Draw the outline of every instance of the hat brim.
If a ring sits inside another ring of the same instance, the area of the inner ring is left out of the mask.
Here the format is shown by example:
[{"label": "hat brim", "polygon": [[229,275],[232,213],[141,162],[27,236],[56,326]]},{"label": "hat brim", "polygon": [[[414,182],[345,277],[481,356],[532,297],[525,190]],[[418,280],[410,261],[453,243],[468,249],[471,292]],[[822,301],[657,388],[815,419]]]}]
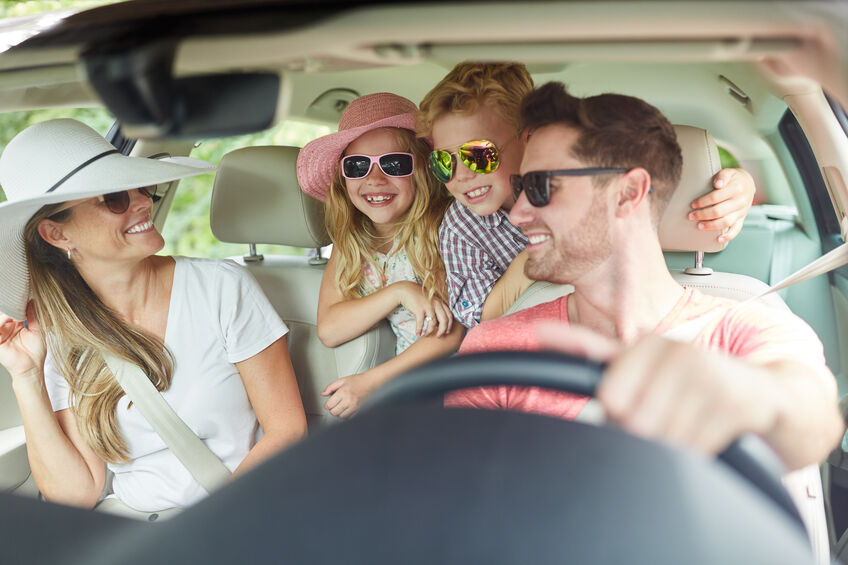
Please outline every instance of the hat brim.
[{"label": "hat brim", "polygon": [[23,237],[23,227],[42,206],[73,200],[88,198],[108,193],[160,184],[215,171],[215,166],[202,160],[190,158],[171,158],[156,160],[138,157],[129,157],[116,153],[99,159],[74,174],[52,192],[31,198],[0,203],[0,312],[16,320],[24,320],[26,316],[26,305],[30,297],[29,280]]},{"label": "hat brim", "polygon": [[297,172],[298,182],[302,190],[307,194],[323,202],[325,201],[329,190],[329,186],[343,152],[347,146],[360,136],[372,130],[387,127],[405,129],[415,132],[415,112],[391,116],[363,126],[341,131],[321,137],[305,145],[299,152],[297,162]]}]

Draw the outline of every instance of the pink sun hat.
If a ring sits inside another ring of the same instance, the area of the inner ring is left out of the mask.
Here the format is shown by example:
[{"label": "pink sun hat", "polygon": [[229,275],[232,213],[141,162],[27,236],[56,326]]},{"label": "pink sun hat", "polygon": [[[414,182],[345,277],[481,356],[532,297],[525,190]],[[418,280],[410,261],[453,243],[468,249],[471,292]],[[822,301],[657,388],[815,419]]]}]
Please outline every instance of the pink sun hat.
[{"label": "pink sun hat", "polygon": [[415,115],[418,107],[411,101],[395,94],[383,92],[362,96],[351,102],[340,118],[338,131],[312,141],[300,150],[297,160],[297,176],[300,187],[307,194],[323,202],[326,200],[330,184],[343,152],[347,146],[360,136],[372,130],[384,127],[395,127],[415,131]]}]

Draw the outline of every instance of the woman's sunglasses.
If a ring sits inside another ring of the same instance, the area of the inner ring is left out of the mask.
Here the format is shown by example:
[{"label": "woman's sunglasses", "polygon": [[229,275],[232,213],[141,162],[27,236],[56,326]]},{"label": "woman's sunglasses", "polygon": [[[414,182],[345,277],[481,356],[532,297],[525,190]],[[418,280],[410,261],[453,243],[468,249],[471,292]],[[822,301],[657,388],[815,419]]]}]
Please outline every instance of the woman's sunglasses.
[{"label": "woman's sunglasses", "polygon": [[[104,194],[99,197],[105,205],[109,211],[115,214],[123,214],[128,210],[131,199],[130,190],[122,191]],[[149,197],[155,203],[159,201],[163,197],[156,195],[157,187],[155,186],[144,187],[136,189],[143,195]],[[53,213],[50,217],[51,218],[73,207],[69,206]]]},{"label": "woman's sunglasses", "polygon": [[[103,201],[109,211],[115,214],[123,214],[128,210],[131,200],[131,196],[128,190],[105,194],[102,195]],[[141,194],[150,198],[155,203],[162,199],[156,193],[156,186],[137,188]]]},{"label": "woman's sunglasses", "polygon": [[359,154],[344,156],[341,161],[341,171],[344,178],[349,179],[361,179],[367,177],[374,163],[378,164],[383,173],[392,177],[406,177],[412,175],[414,168],[414,157],[411,153],[395,152],[376,156],[363,155]]},{"label": "woman's sunglasses", "polygon": [[509,177],[515,199],[517,200],[522,191],[526,194],[529,203],[535,207],[544,207],[550,202],[550,177],[555,176],[589,176],[614,173],[619,174],[626,173],[631,169],[625,168],[582,168],[578,169],[567,169],[529,172],[523,175],[514,174]]},{"label": "woman's sunglasses", "polygon": [[430,168],[437,180],[443,183],[449,182],[454,176],[457,165],[457,156],[472,171],[479,174],[488,174],[494,172],[499,167],[499,151],[497,146],[489,140],[473,140],[464,143],[459,146],[456,152],[452,152],[445,150],[435,150],[431,152],[429,160]]}]

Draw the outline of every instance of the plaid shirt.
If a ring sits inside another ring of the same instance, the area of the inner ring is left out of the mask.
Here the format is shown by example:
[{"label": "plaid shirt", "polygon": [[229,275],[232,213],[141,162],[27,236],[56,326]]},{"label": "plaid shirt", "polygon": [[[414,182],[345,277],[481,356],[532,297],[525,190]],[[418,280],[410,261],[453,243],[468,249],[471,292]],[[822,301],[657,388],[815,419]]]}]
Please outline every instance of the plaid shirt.
[{"label": "plaid shirt", "polygon": [[516,255],[526,247],[527,239],[521,231],[510,223],[505,212],[501,209],[489,216],[479,216],[455,200],[447,210],[439,229],[440,250],[446,269],[449,294],[449,306],[456,319],[469,328],[479,324],[484,301],[496,282],[503,274]]}]

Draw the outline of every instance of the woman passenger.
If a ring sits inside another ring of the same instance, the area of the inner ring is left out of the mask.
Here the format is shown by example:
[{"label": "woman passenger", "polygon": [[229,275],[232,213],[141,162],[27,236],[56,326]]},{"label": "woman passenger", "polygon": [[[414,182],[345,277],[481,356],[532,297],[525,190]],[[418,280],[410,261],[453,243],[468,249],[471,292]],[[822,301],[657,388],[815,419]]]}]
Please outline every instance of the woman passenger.
[{"label": "woman passenger", "polygon": [[[284,336],[288,331],[249,273],[231,261],[155,255],[165,243],[151,220],[156,185],[214,170],[207,162],[183,158],[165,162],[122,155],[94,130],[74,120],[61,119],[33,125],[11,140],[0,158],[0,182],[9,200],[0,206],[0,361],[10,373],[26,434],[29,461],[36,484],[47,500],[91,509],[103,492],[107,468],[114,472],[114,497],[134,510],[149,512],[188,506],[207,494],[123,393],[100,353],[107,353],[139,366],[178,414],[230,470],[239,475],[306,433],[305,417]],[[265,434],[254,442],[258,423]]]}]

